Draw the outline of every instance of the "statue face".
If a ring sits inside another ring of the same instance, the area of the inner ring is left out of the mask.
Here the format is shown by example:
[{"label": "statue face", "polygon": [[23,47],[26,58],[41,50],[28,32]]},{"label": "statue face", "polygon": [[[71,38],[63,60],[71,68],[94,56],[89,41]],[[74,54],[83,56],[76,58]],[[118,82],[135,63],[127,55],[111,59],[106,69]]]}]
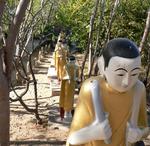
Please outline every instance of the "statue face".
[{"label": "statue face", "polygon": [[70,64],[75,64],[75,60],[71,60],[73,61],[69,61]]},{"label": "statue face", "polygon": [[62,49],[63,48],[67,48],[67,44],[61,44]]},{"label": "statue face", "polygon": [[137,82],[140,71],[141,65],[141,60],[140,56],[135,58],[130,59],[128,58],[124,58],[116,56],[114,57],[112,57],[109,62],[108,67],[105,68],[104,73],[105,76],[109,86],[110,86],[114,89],[119,92],[125,92],[132,88],[135,84]]},{"label": "statue face", "polygon": [[60,47],[61,47],[61,42],[57,42],[57,46]]}]

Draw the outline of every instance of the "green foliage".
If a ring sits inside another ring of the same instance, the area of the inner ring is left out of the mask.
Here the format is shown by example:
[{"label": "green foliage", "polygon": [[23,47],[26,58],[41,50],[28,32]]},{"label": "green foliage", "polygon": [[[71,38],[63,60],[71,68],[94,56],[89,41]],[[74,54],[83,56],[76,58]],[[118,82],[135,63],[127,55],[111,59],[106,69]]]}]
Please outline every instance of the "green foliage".
[{"label": "green foliage", "polygon": [[40,9],[41,5],[40,0],[34,0],[33,3],[33,9],[32,7],[33,11],[33,15],[34,14]]},{"label": "green foliage", "polygon": [[[135,1],[127,0],[122,0],[118,6],[114,17],[113,20],[111,31],[111,38],[118,37],[126,37],[135,41],[138,45],[141,40],[143,33],[145,25],[146,18],[147,16],[147,12],[149,8],[150,2],[149,0],[133,0]],[[83,48],[85,46],[89,30],[89,26],[90,18],[94,4],[94,0],[70,0],[66,3],[61,2],[59,6],[58,5],[58,10],[56,14],[55,24],[56,24],[60,26],[64,29],[69,28],[71,28],[72,34],[72,38],[71,36],[72,41],[74,41],[78,42],[80,47]],[[108,25],[110,18],[110,13],[113,7],[113,1],[109,0],[107,2],[106,0],[106,5],[104,14],[103,23],[101,27],[100,38],[103,42],[106,36],[106,29]],[[93,42],[95,42],[96,38],[96,33],[98,29],[98,18],[100,14],[101,8],[99,7],[94,26],[95,26],[93,33],[94,34],[93,38]]]},{"label": "green foliage", "polygon": [[[54,28],[61,29],[65,29],[65,30],[69,29],[73,33],[70,37],[72,41],[76,42],[78,46],[84,50],[87,44],[87,38],[88,38],[90,18],[92,14],[92,11],[95,5],[95,0],[57,0],[59,1],[54,0],[50,0],[48,4],[44,8],[41,13],[37,14],[37,24],[34,30],[35,35],[44,33],[45,34],[52,32],[54,33],[54,37],[58,35],[58,30],[57,32],[53,31]],[[110,31],[111,33],[110,38],[118,37],[126,37],[135,41],[139,45],[144,31],[147,14],[150,4],[150,0],[121,0],[115,12],[111,29]],[[99,39],[102,45],[106,36],[106,32],[110,19],[110,14],[114,4],[114,1],[110,0],[106,0],[106,2],[103,20],[99,27],[99,19],[102,9],[100,4],[98,7],[98,9],[94,24],[93,36],[92,41],[93,45],[95,45],[97,32],[100,26],[100,30]],[[40,0],[34,0],[33,5],[31,19],[37,13],[41,6]],[[54,4],[53,11],[54,12],[49,15],[53,15],[48,24],[47,21],[48,13],[50,9],[52,3]],[[17,4],[18,0],[9,0],[9,5],[13,7]]]},{"label": "green foliage", "polygon": [[[133,0],[135,1],[127,0],[122,0],[119,5],[116,11],[111,31],[111,38],[120,37],[126,37],[134,41],[139,46],[141,40],[144,32],[146,22],[147,14],[148,11],[150,7],[150,1],[148,0]],[[148,47],[149,46],[145,45],[144,51],[142,54],[142,61],[143,65],[147,64],[148,52],[147,53]],[[109,17],[110,9],[107,8],[105,20],[105,23],[107,23],[110,18]]]},{"label": "green foliage", "polygon": [[88,32],[88,28],[91,12],[91,10],[93,6],[93,0],[68,0],[68,2],[66,3],[61,3],[59,6],[58,10],[56,14],[56,23],[60,25],[58,26],[62,26],[63,29],[67,29],[67,28],[71,29],[72,33],[71,40],[77,42],[78,42],[79,47],[83,47],[87,38]]},{"label": "green foliage", "polygon": [[126,37],[135,41],[138,45],[141,40],[141,36],[142,37],[145,25],[145,23],[150,2],[146,0],[143,1],[137,0],[132,1],[128,0],[123,0],[120,4],[117,10],[117,11],[113,25],[111,32],[112,32],[112,37]]}]

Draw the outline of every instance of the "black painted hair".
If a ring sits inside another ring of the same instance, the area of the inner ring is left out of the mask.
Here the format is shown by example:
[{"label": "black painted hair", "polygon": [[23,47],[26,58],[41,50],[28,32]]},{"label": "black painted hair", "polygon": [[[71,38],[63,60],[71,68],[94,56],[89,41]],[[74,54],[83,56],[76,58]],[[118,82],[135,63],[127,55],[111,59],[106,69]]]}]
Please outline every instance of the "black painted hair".
[{"label": "black painted hair", "polygon": [[67,57],[68,61],[75,61],[75,56],[71,55],[72,56],[68,56],[68,59]]},{"label": "black painted hair", "polygon": [[139,56],[140,54],[140,53],[137,46],[130,40],[126,38],[117,38],[110,40],[106,45],[102,53],[104,59],[105,67],[105,69],[108,65],[111,58],[115,56],[126,58],[135,58]]}]

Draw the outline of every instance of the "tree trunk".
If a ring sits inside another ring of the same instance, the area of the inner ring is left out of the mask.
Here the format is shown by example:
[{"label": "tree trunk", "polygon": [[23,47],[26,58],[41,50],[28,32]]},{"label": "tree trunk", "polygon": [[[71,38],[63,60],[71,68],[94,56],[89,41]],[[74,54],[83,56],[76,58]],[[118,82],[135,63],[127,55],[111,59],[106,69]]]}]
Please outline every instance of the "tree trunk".
[{"label": "tree trunk", "polygon": [[18,5],[14,19],[10,27],[10,29],[7,40],[6,41],[6,45],[5,49],[6,55],[5,53],[6,57],[5,59],[6,67],[6,71],[8,79],[10,82],[12,67],[13,56],[15,49],[14,50],[16,38],[18,34],[21,23],[24,17],[26,8],[27,8],[28,4],[31,1],[29,0],[20,0],[19,5]]},{"label": "tree trunk", "polygon": [[89,37],[88,39],[89,43],[88,44],[89,54],[89,58],[88,71],[88,75],[91,69],[92,59],[92,51],[93,53],[92,48],[92,41],[93,31],[94,23],[97,11],[99,3],[99,0],[96,0],[95,2],[95,6],[92,13],[90,21]]},{"label": "tree trunk", "polygon": [[0,146],[8,146],[9,144],[9,113],[10,115],[9,110],[9,92],[8,83],[5,75],[3,71],[2,53],[2,52],[1,50],[0,63]]},{"label": "tree trunk", "polygon": [[[3,64],[3,47],[2,49],[3,45],[4,45],[2,39],[4,38],[0,38],[1,39],[0,42],[0,47],[1,45],[0,50],[0,146],[8,146],[9,144],[9,97],[8,92],[9,94],[8,83],[6,77],[4,73]],[[0,36],[3,36],[2,31],[2,18],[5,4],[5,0],[1,0],[0,3]]]},{"label": "tree trunk", "polygon": [[[0,50],[0,146],[9,146],[9,137],[10,139],[9,132],[10,113],[9,100],[9,82],[11,79],[12,65],[14,48],[15,44],[16,38],[18,34],[21,23],[25,14],[25,11],[27,7],[30,0],[20,0],[19,4],[17,8],[15,16],[10,28],[10,30],[8,34],[8,37],[6,41],[6,46],[4,46],[4,54],[3,55],[3,50],[1,47]],[[0,13],[2,17],[2,12],[0,12]],[[4,5],[4,3],[2,0],[1,3],[2,1]],[[5,62],[5,66],[4,64]]]},{"label": "tree trunk", "polygon": [[5,1],[7,0],[0,0],[0,25],[1,27],[1,22],[4,9]]},{"label": "tree trunk", "polygon": [[140,43],[139,50],[140,52],[143,51],[144,44],[147,39],[149,33],[150,25],[150,11],[149,9],[147,17],[146,24],[144,32],[142,39]]}]

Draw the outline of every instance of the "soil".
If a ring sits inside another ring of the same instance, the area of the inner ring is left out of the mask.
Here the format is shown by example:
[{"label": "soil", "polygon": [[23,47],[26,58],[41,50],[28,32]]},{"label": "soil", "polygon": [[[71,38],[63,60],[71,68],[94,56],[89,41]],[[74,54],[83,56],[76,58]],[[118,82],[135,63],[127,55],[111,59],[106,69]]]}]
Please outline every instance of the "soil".
[{"label": "soil", "polygon": [[[59,113],[58,102],[59,96],[51,96],[50,87],[50,85],[47,76],[48,67],[50,66],[50,62],[51,56],[49,55],[45,55],[41,62],[38,63],[38,67],[34,67],[35,76],[37,83],[38,99],[39,105],[39,109],[40,117],[44,120],[44,124],[41,125],[37,124],[37,121],[34,114],[26,111],[24,108],[20,103],[21,102],[11,102],[10,105],[10,135],[11,145],[33,146],[38,145],[42,146],[51,145],[57,145],[61,144],[62,145],[65,143],[67,136],[69,128],[69,124],[64,123],[60,120],[59,119]],[[23,97],[23,99],[30,109],[31,108],[35,108],[34,91],[34,87],[32,82],[29,87],[29,91]],[[18,86],[14,88],[16,88],[16,92],[20,95],[24,90],[25,92],[25,86]],[[11,98],[15,99],[16,97],[13,91],[9,94]]]},{"label": "soil", "polygon": [[[59,118],[59,111],[58,104],[59,96],[51,96],[50,87],[50,85],[47,76],[48,67],[50,66],[51,56],[49,55],[45,55],[44,57],[38,65],[34,70],[35,72],[35,76],[37,80],[37,85],[39,108],[40,117],[44,120],[44,124],[42,125],[37,124],[37,122],[34,114],[28,112],[23,108],[19,102],[11,102],[10,105],[10,111],[11,109],[10,118],[10,135],[11,145],[14,146],[54,146],[65,145],[65,143],[69,129],[70,124],[61,122]],[[35,108],[34,96],[33,83],[31,83],[29,87],[29,91],[25,95],[23,98],[26,104],[31,108]],[[20,94],[25,90],[25,86],[17,86],[16,89],[17,93]],[[150,146],[150,136],[146,139],[145,140],[145,144]],[[15,98],[15,94],[11,91],[10,96],[10,97]]]}]

